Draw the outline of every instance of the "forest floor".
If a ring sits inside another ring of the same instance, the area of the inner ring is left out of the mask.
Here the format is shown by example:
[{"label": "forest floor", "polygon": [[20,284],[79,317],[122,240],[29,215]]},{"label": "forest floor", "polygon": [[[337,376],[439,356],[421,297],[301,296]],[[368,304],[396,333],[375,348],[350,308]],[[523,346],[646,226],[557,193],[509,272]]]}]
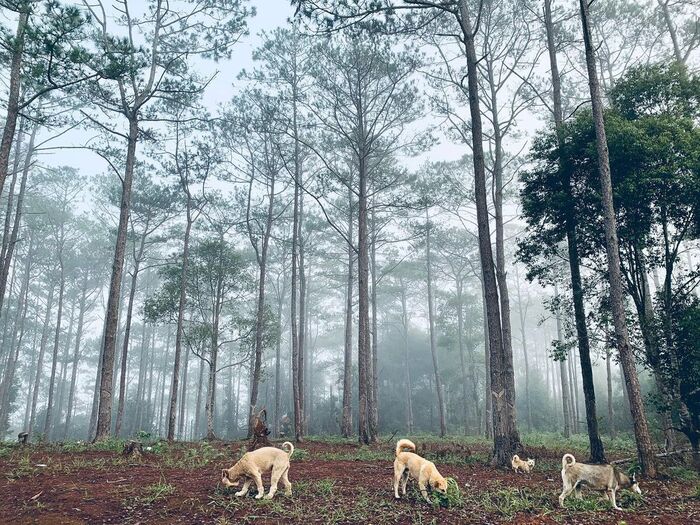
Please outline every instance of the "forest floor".
[{"label": "forest floor", "polygon": [[[245,523],[268,524],[356,523],[371,524],[452,523],[573,524],[649,524],[660,525],[700,523],[700,477],[679,463],[666,463],[662,480],[641,480],[642,497],[625,490],[618,493],[618,504],[625,510],[614,511],[595,493],[586,493],[584,500],[567,499],[566,509],[558,508],[557,497],[561,489],[560,464],[562,453],[573,451],[579,460],[587,459],[582,435],[569,442],[537,436],[525,436],[528,453],[538,461],[533,473],[526,475],[488,467],[489,444],[482,440],[414,438],[425,455],[434,460],[443,475],[457,480],[461,495],[448,508],[426,504],[412,488],[405,499],[395,502],[392,491],[394,438],[365,448],[349,441],[312,439],[296,446],[289,477],[293,487],[293,497],[286,497],[281,489],[273,500],[256,500],[254,487],[246,498],[238,498],[220,484],[220,472],[238,459],[243,442],[151,443],[151,449],[138,461],[121,457],[122,442],[116,441],[94,446],[77,443],[20,446],[0,443],[0,523],[25,524],[223,524]],[[630,442],[621,440],[608,444],[609,459],[635,456]]]}]

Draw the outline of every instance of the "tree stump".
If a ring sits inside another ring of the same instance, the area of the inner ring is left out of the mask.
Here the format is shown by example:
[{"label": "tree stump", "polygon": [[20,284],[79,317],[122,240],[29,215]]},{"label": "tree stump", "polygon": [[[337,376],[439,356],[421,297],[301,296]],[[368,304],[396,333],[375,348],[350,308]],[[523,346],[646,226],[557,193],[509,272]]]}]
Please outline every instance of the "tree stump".
[{"label": "tree stump", "polygon": [[249,451],[252,451],[265,446],[271,446],[268,437],[271,433],[266,424],[266,410],[264,409],[257,414],[253,427],[253,434],[250,443]]},{"label": "tree stump", "polygon": [[134,440],[125,443],[122,453],[123,456],[132,459],[140,459],[143,453],[143,447],[142,443]]},{"label": "tree stump", "polygon": [[20,432],[18,435],[18,443],[23,446],[28,444],[29,433],[25,432]]}]

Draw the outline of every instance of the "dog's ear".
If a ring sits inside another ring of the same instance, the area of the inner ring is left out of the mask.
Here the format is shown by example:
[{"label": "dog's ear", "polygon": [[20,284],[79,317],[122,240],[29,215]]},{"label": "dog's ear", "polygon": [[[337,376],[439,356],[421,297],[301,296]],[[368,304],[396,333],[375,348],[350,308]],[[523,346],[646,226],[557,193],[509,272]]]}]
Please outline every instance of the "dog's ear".
[{"label": "dog's ear", "polygon": [[222,469],[222,479],[227,479],[229,478],[228,471],[227,469]]}]

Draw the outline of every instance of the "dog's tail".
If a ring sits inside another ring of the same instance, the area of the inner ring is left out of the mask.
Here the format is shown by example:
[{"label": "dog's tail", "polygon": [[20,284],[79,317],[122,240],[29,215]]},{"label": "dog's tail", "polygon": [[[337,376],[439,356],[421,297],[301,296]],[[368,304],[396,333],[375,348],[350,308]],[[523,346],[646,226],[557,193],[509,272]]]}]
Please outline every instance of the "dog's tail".
[{"label": "dog's tail", "polygon": [[416,451],[416,445],[411,441],[407,439],[401,439],[397,442],[395,452],[397,457],[403,450],[405,448],[409,449],[409,451],[414,452]]},{"label": "dog's tail", "polygon": [[518,455],[516,453],[512,458],[512,462],[519,461],[520,459]]},{"label": "dog's tail", "polygon": [[575,464],[576,462],[575,458],[572,454],[566,453],[562,458],[562,468],[565,469],[570,466]]},{"label": "dog's tail", "polygon": [[290,442],[287,441],[282,444],[282,448],[288,455],[291,459],[291,457],[294,451],[294,445]]}]

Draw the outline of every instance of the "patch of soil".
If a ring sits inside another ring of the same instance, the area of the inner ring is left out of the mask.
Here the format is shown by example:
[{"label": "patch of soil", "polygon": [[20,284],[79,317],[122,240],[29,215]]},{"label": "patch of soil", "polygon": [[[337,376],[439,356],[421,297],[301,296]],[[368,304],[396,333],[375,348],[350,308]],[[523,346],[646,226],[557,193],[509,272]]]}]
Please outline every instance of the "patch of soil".
[{"label": "patch of soil", "polygon": [[[480,463],[436,464],[443,475],[456,478],[464,499],[462,505],[449,508],[435,508],[422,501],[414,488],[402,500],[394,501],[392,485],[393,442],[367,447],[387,459],[371,461],[350,459],[339,461],[321,460],[329,454],[361,457],[365,447],[343,443],[306,442],[296,445],[308,453],[292,459],[290,474],[294,495],[287,499],[281,489],[272,501],[254,499],[255,489],[247,497],[239,498],[220,485],[220,469],[230,467],[242,443],[215,442],[212,446],[220,459],[203,459],[197,463],[187,463],[188,449],[195,449],[199,444],[179,444],[159,453],[145,452],[139,461],[124,460],[118,452],[69,452],[56,448],[27,447],[0,458],[0,523],[27,524],[159,524],[226,523],[287,524],[335,523],[409,524],[420,522],[447,524],[477,523],[546,524],[589,524],[668,525],[700,523],[700,500],[694,497],[695,483],[675,481],[642,480],[643,501],[624,496],[619,499],[624,512],[608,510],[602,505],[596,510],[559,509],[557,498],[561,488],[559,471],[537,469],[528,475],[493,468]],[[556,461],[561,452],[537,448],[537,460]],[[472,452],[488,452],[475,445]]]}]

